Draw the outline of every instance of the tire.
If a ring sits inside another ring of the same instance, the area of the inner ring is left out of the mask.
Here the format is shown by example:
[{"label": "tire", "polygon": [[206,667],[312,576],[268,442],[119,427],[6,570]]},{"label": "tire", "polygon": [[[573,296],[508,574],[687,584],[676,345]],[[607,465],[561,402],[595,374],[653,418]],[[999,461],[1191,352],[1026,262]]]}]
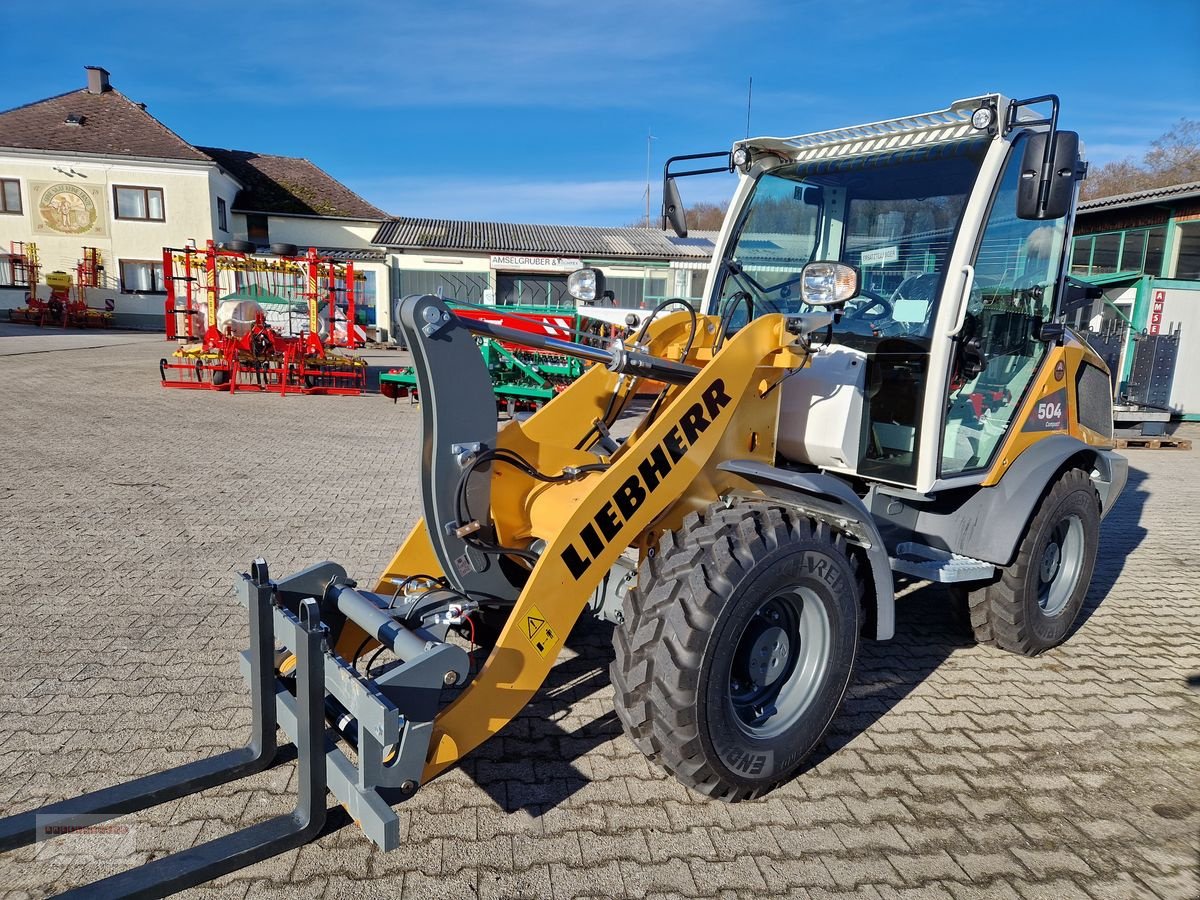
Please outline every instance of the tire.
[{"label": "tire", "polygon": [[663,535],[658,553],[647,557],[639,570],[639,588],[628,593],[623,606],[624,622],[614,630],[615,659],[611,667],[617,713],[629,737],[641,751],[691,789],[729,802],[757,797],[788,779],[819,743],[839,707],[852,675],[859,635],[861,586],[843,537],[791,510],[762,503],[746,503],[727,508],[719,504],[687,517],[680,531]]},{"label": "tire", "polygon": [[974,590],[965,591],[972,629],[978,643],[990,643],[1012,652],[1032,656],[1057,646],[1067,637],[1081,609],[1090,584],[1098,548],[1100,524],[1099,500],[1088,474],[1080,469],[1069,469],[1060,476],[1042,500],[1030,522],[1012,565],[1002,569],[997,580]]},{"label": "tire", "polygon": [[294,257],[298,255],[299,251],[297,245],[291,243],[277,242],[269,244],[269,249],[272,254],[283,257]]},{"label": "tire", "polygon": [[234,252],[252,254],[258,251],[257,245],[252,242],[243,240],[230,240],[219,245],[219,249]]}]

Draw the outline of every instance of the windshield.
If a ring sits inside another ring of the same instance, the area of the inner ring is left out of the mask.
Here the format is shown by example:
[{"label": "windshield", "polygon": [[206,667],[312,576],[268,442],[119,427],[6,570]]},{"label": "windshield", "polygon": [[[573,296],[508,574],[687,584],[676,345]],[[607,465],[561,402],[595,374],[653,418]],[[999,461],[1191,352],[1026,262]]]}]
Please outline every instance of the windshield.
[{"label": "windshield", "polygon": [[840,160],[792,164],[772,170],[759,178],[719,272],[717,286],[720,309],[735,330],[750,317],[775,312],[795,313],[805,311],[799,299],[800,271],[813,260],[837,260],[860,268],[861,295],[847,304],[840,322],[833,327],[835,340],[846,344],[872,347],[883,337],[902,337],[926,343],[934,321],[939,289],[960,219],[989,143],[986,138],[950,144]]}]

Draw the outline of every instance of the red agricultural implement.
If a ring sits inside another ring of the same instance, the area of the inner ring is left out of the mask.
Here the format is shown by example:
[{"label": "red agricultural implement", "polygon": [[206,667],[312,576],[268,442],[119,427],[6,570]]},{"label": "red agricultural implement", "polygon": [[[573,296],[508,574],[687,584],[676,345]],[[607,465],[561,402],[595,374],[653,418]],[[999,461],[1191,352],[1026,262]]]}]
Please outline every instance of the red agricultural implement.
[{"label": "red agricultural implement", "polygon": [[111,308],[94,308],[88,305],[88,289],[101,287],[103,272],[102,258],[97,248],[83,247],[83,258],[76,263],[74,280],[68,272],[54,271],[46,274],[44,280],[49,290],[49,298],[43,299],[38,296],[39,273],[41,269],[36,244],[12,241],[8,260],[10,284],[29,286],[25,307],[8,310],[10,321],[41,326],[86,328],[111,327],[113,323],[113,312]]},{"label": "red agricultural implement", "polygon": [[[339,352],[336,347],[355,348],[359,343],[354,321],[355,274],[352,263],[340,263],[321,256],[312,248],[300,256],[293,245],[273,245],[281,251],[271,258],[253,257],[253,246],[239,242],[219,246],[210,240],[204,248],[163,249],[163,270],[167,293],[165,319],[167,340],[186,340],[171,357],[159,361],[160,378],[164,387],[237,391],[252,390],[288,393],[359,394],[365,386],[366,362],[357,356]],[[338,295],[345,294],[346,309],[344,317],[339,308]],[[322,302],[328,314],[321,316]]]}]

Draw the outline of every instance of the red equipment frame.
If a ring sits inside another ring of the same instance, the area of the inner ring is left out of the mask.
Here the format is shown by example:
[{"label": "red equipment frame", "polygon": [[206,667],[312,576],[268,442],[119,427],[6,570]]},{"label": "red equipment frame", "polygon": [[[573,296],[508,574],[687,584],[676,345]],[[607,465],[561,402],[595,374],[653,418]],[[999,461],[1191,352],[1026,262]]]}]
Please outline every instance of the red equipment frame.
[{"label": "red equipment frame", "polygon": [[[193,247],[163,250],[164,279],[168,293],[164,307],[167,340],[196,339],[196,298],[198,284],[205,295],[205,329],[199,343],[182,348],[171,360],[160,360],[160,377],[164,387],[237,391],[253,390],[283,393],[360,394],[365,386],[366,366],[358,359],[328,352],[330,347],[359,347],[353,329],[354,299],[352,262],[341,266],[310,248],[304,256],[281,256],[270,262],[294,263],[305,274],[307,290],[303,293],[308,305],[308,330],[297,337],[282,336],[259,315],[251,329],[241,336],[220,332],[215,322],[220,293],[219,272],[222,268],[237,268],[236,261],[224,266],[220,260],[255,262],[245,252],[223,249],[210,240],[203,251]],[[346,340],[336,339],[336,282],[339,275],[346,280],[348,324]],[[322,339],[318,331],[321,277],[327,279],[330,339]],[[175,275],[177,254],[182,254],[182,275]],[[177,315],[184,315],[184,336],[179,333]],[[177,281],[186,285],[182,293],[176,287]],[[246,271],[261,271],[249,265]]]},{"label": "red equipment frame", "polygon": [[[10,321],[19,321],[44,327],[48,325],[64,328],[111,327],[114,313],[107,309],[93,309],[87,305],[87,289],[99,287],[103,267],[99,249],[91,247],[83,247],[83,259],[76,263],[74,281],[65,273],[57,272],[48,273],[46,283],[51,288],[49,300],[42,301],[37,294],[40,266],[36,244],[14,241],[10,245],[10,282],[16,286],[25,285],[29,287],[25,308],[9,310]],[[67,278],[64,284],[60,278],[50,280],[55,274]]]}]

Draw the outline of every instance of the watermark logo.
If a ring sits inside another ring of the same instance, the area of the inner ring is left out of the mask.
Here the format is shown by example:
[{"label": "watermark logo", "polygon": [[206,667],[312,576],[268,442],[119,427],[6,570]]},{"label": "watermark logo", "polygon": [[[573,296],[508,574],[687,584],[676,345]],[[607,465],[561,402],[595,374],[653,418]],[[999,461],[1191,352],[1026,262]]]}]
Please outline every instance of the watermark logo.
[{"label": "watermark logo", "polygon": [[57,863],[85,865],[99,861],[132,860],[136,852],[135,826],[126,822],[116,822],[102,815],[40,814],[35,817],[35,829],[37,845],[37,860],[52,860]]}]

